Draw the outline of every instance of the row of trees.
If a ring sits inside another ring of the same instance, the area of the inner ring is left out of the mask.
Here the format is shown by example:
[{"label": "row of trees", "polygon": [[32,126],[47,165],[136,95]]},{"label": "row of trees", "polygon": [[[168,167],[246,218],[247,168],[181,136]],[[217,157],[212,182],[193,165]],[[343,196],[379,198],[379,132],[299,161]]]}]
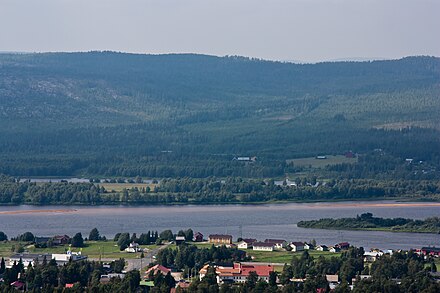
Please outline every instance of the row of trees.
[{"label": "row of trees", "polygon": [[[13,203],[20,204],[26,203],[31,204],[159,204],[185,203],[260,202],[278,200],[289,200],[294,201],[324,199],[341,199],[416,196],[434,199],[440,194],[440,180],[394,180],[362,179],[334,179],[315,187],[308,184],[301,184],[296,187],[274,185],[273,179],[266,182],[259,180],[228,177],[223,181],[213,177],[203,179],[188,178],[170,179],[165,179],[151,191],[143,189],[133,188],[129,190],[125,189],[120,192],[108,192],[103,188],[90,183],[47,183],[39,185],[32,183],[24,183],[5,181],[0,181],[0,203],[7,204]],[[310,177],[310,183],[316,181],[316,177]]]}]

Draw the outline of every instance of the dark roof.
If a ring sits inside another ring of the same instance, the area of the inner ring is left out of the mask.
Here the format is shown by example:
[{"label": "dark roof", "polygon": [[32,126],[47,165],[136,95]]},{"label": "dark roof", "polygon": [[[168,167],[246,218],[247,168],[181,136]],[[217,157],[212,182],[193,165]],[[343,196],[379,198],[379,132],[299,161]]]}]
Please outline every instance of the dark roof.
[{"label": "dark roof", "polygon": [[263,242],[277,244],[286,242],[285,240],[279,239],[265,239],[265,241]]},{"label": "dark roof", "polygon": [[43,260],[45,256],[47,260],[48,261],[52,259],[52,255],[50,254],[33,254],[24,253],[20,254],[15,254],[10,257],[10,259],[29,259],[36,260],[34,259]]},{"label": "dark roof", "polygon": [[50,237],[35,237],[34,242],[38,244],[39,243],[43,243],[47,242],[51,239],[53,238]]},{"label": "dark roof", "polygon": [[291,244],[295,245],[296,246],[304,246],[304,243],[302,242],[292,242]]},{"label": "dark roof", "polygon": [[438,247],[422,247],[421,249],[422,251],[433,252],[440,252],[440,248]]},{"label": "dark roof", "polygon": [[273,243],[265,242],[254,242],[253,245],[255,247],[273,247]]},{"label": "dark roof", "polygon": [[232,239],[232,236],[230,235],[216,234],[212,234],[208,236],[210,237],[208,238],[213,238],[228,239]]},{"label": "dark roof", "polygon": [[248,243],[249,244],[251,244],[258,241],[255,239],[248,238],[244,238],[243,240],[242,238],[242,241]]}]

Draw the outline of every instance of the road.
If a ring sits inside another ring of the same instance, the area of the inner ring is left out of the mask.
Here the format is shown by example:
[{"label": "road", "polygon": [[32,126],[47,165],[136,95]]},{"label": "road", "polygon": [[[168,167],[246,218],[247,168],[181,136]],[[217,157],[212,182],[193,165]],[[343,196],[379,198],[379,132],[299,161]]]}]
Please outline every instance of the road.
[{"label": "road", "polygon": [[[125,260],[126,262],[125,271],[138,270],[139,270],[143,267],[147,266],[150,263],[154,261],[154,258],[160,250],[167,248],[173,242],[169,242],[157,248],[150,250],[146,253],[144,253],[144,257],[143,259],[137,258],[131,258],[133,259],[127,258]],[[103,261],[109,262],[115,260],[113,259],[108,258],[104,258],[100,260]],[[99,259],[91,258],[89,260],[99,261]]]}]

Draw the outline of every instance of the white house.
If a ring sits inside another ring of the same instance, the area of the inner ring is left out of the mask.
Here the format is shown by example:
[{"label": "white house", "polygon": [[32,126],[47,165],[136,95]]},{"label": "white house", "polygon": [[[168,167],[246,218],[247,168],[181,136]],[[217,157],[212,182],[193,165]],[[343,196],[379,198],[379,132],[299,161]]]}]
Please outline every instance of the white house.
[{"label": "white house", "polygon": [[304,243],[300,242],[292,242],[291,241],[290,246],[293,249],[291,250],[295,252],[299,251],[303,251],[305,249],[304,247]]},{"label": "white house", "polygon": [[141,250],[141,249],[138,243],[133,243],[135,242],[131,243],[130,243],[128,247],[124,250],[127,252],[132,253],[140,252]]},{"label": "white house", "polygon": [[309,250],[314,249],[314,246],[312,244],[308,243],[304,243],[304,250]]},{"label": "white house", "polygon": [[237,243],[237,247],[240,249],[247,249],[251,248],[253,243],[257,242],[257,240],[255,239],[241,239],[243,240]]},{"label": "white house", "polygon": [[328,247],[325,245],[318,245],[316,248],[317,251],[328,251]]},{"label": "white house", "polygon": [[285,247],[287,243],[286,240],[278,239],[265,239],[264,243],[268,243],[273,245],[274,249],[281,249]]},{"label": "white house", "polygon": [[329,252],[335,253],[340,251],[341,249],[340,248],[336,246],[333,246],[329,248]]},{"label": "white house", "polygon": [[367,262],[372,262],[376,261],[379,257],[383,255],[384,253],[381,251],[373,250],[375,251],[365,252],[364,253],[364,261]]},{"label": "white house", "polygon": [[260,242],[254,242],[253,245],[253,250],[256,251],[273,251],[274,249],[274,245],[272,243]]}]

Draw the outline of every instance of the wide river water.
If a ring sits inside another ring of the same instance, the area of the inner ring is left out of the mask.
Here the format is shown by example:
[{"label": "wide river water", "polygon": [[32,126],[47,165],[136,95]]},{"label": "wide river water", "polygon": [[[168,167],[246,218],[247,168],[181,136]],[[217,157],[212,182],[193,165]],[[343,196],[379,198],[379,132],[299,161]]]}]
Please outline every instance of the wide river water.
[{"label": "wide river water", "polygon": [[364,212],[370,212],[379,217],[399,217],[419,219],[440,215],[440,203],[401,203],[390,201],[374,202],[301,203],[254,205],[159,206],[128,207],[124,206],[24,206],[0,206],[0,231],[4,231],[10,238],[29,230],[37,236],[52,236],[58,234],[72,235],[80,231],[85,238],[93,227],[97,227],[101,234],[111,238],[118,232],[140,233],[152,230],[172,229],[175,233],[181,229],[192,228],[195,232],[200,230],[207,238],[207,234],[232,234],[235,239],[239,237],[263,240],[267,238],[285,239],[289,241],[307,241],[314,239],[320,244],[332,245],[339,242],[347,241],[354,245],[366,248],[397,249],[407,249],[433,245],[440,246],[440,234],[400,233],[369,231],[349,231],[310,229],[296,227],[297,221],[325,218],[353,217]]}]

